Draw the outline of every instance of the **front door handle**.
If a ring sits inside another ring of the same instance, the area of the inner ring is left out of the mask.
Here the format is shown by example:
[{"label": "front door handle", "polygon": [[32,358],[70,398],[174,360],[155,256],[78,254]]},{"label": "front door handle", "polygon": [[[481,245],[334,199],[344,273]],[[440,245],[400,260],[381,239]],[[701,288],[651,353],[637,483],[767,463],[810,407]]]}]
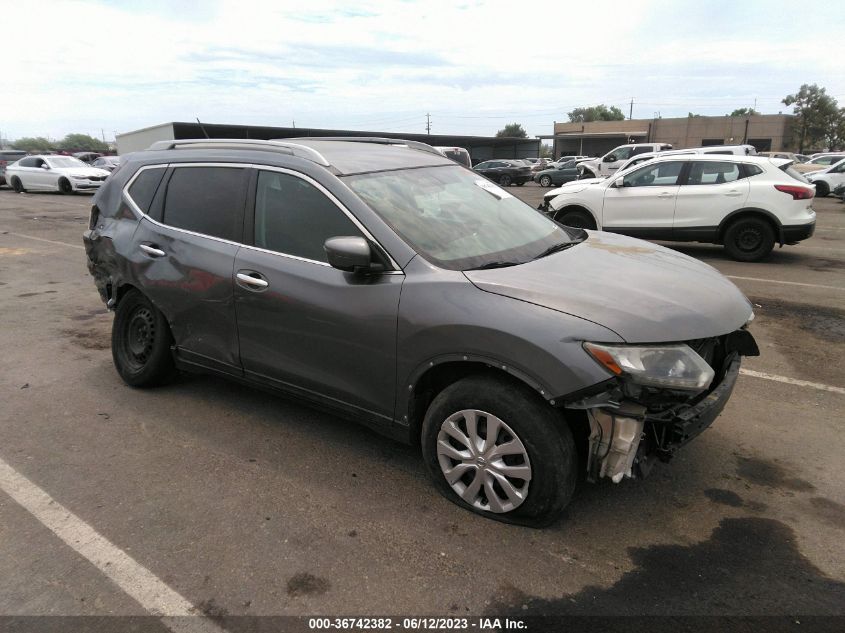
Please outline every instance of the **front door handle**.
[{"label": "front door handle", "polygon": [[657,196],[660,198],[667,198],[674,197],[674,194],[670,192],[662,192]]},{"label": "front door handle", "polygon": [[741,192],[737,190],[732,190],[727,192],[724,195],[731,197],[737,197],[743,194]]},{"label": "front door handle", "polygon": [[150,245],[144,244],[140,244],[139,246],[142,251],[149,255],[153,257],[162,257],[166,256],[166,252],[160,249]]},{"label": "front door handle", "polygon": [[236,279],[243,285],[248,286],[248,289],[255,290],[262,290],[268,287],[269,283],[261,277],[259,273],[249,271],[251,272],[238,272],[236,275]]}]

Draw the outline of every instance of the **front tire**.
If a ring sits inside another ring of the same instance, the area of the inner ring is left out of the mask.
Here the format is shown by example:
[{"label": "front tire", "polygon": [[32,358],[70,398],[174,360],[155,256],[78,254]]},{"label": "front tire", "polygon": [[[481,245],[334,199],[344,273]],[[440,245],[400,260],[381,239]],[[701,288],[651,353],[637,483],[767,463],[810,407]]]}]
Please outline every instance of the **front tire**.
[{"label": "front tire", "polygon": [[764,258],[771,252],[774,246],[775,235],[772,226],[765,220],[755,217],[747,217],[736,220],[728,227],[724,237],[724,247],[729,256],[738,261],[753,262]]},{"label": "front tire", "polygon": [[826,182],[822,181],[818,181],[815,183],[816,187],[816,191],[815,196],[821,198],[826,197],[830,192],[830,187]]},{"label": "front tire", "polygon": [[65,195],[73,193],[73,188],[69,180],[65,178],[61,178],[58,183],[58,190],[61,194]]},{"label": "front tire", "polygon": [[512,180],[510,176],[508,175],[502,175],[499,179],[499,184],[502,186],[506,187],[510,185]]},{"label": "front tire", "polygon": [[112,354],[115,367],[124,382],[133,387],[148,387],[163,384],[169,381],[176,373],[171,349],[172,337],[167,321],[162,313],[142,294],[136,290],[130,290],[119,302],[115,315],[112,331]]},{"label": "front tire", "polygon": [[556,221],[564,225],[576,228],[595,230],[596,226],[595,222],[589,214],[583,211],[572,210],[570,211],[561,211],[555,218]]},{"label": "front tire", "polygon": [[540,179],[539,184],[543,187],[551,187],[552,183],[550,176],[542,176]]},{"label": "front tire", "polygon": [[557,411],[541,399],[529,388],[498,377],[472,376],[460,380],[443,390],[430,405],[424,419],[421,439],[425,465],[434,485],[447,499],[473,512],[492,519],[536,527],[547,525],[557,518],[570,501],[576,485],[578,460],[572,433]]}]

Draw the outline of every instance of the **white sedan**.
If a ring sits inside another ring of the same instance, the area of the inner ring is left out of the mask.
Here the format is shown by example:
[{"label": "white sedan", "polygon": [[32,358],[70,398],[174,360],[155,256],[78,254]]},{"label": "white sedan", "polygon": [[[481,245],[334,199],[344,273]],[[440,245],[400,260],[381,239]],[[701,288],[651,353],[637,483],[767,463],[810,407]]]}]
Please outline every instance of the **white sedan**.
[{"label": "white sedan", "polygon": [[91,167],[74,157],[57,155],[40,155],[22,158],[6,168],[6,182],[18,193],[26,191],[57,191],[63,193],[98,189],[109,175],[109,171]]},{"label": "white sedan", "polygon": [[595,182],[575,181],[565,188],[551,201],[547,212],[560,223],[581,228],[604,230],[647,239],[701,242],[723,244],[729,255],[740,261],[755,261],[767,256],[775,244],[793,244],[810,237],[815,229],[815,213],[811,207],[815,191],[813,186],[791,168],[792,161],[750,156],[726,155],[669,155],[663,154],[605,180]]}]

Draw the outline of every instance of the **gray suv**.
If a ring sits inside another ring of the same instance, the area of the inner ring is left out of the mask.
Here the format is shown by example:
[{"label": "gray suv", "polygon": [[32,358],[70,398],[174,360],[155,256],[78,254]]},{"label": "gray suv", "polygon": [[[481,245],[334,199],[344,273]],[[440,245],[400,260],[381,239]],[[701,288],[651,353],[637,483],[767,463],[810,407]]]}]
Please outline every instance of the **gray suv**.
[{"label": "gray suv", "polygon": [[656,460],[668,461],[677,449],[714,422],[734,389],[742,355],[757,355],[757,346],[746,328],[754,313],[741,291],[711,267],[666,248],[627,237],[562,226],[425,144],[383,139],[308,139],[277,141],[201,140],[163,142],[127,157],[96,194],[84,241],[90,270],[102,298],[114,311],[112,355],[118,373],[131,387],[161,385],[179,370],[210,372],[264,387],[322,406],[397,439],[418,445],[435,486],[450,500],[483,516],[528,525],[546,525],[567,505],[579,479],[643,477]]}]

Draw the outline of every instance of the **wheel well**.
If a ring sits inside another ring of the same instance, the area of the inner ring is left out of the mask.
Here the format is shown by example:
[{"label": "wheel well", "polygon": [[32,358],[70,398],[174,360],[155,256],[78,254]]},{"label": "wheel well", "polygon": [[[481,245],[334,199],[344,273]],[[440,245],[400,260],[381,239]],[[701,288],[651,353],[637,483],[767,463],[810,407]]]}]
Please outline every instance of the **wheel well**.
[{"label": "wheel well", "polygon": [[[489,375],[500,380],[504,379],[529,390],[536,398],[543,399],[534,387],[508,372],[498,370],[482,362],[468,361],[456,361],[438,364],[430,368],[418,378],[414,385],[413,394],[410,400],[408,416],[410,441],[414,445],[419,445],[422,423],[429,406],[439,393],[452,384],[469,376]],[[579,436],[576,423],[570,424],[577,440]],[[589,435],[589,427],[585,416],[584,421]],[[563,414],[560,420],[564,420]]]},{"label": "wheel well", "polygon": [[579,205],[569,205],[562,208],[555,213],[554,216],[555,221],[560,222],[562,217],[567,213],[575,211],[585,213],[593,222],[594,227],[597,227],[597,222],[595,217],[591,211],[584,207]]},{"label": "wheel well", "polygon": [[751,209],[736,211],[723,220],[719,228],[718,235],[718,243],[724,243],[724,237],[726,232],[731,225],[738,220],[752,217],[760,219],[768,223],[774,232],[775,238],[778,241],[783,242],[782,235],[782,230],[779,224],[772,216],[761,210]]},{"label": "wheel well", "polygon": [[138,289],[134,286],[128,283],[124,283],[117,286],[116,290],[113,291],[114,305],[111,307],[116,308],[120,301],[129,291]]}]

